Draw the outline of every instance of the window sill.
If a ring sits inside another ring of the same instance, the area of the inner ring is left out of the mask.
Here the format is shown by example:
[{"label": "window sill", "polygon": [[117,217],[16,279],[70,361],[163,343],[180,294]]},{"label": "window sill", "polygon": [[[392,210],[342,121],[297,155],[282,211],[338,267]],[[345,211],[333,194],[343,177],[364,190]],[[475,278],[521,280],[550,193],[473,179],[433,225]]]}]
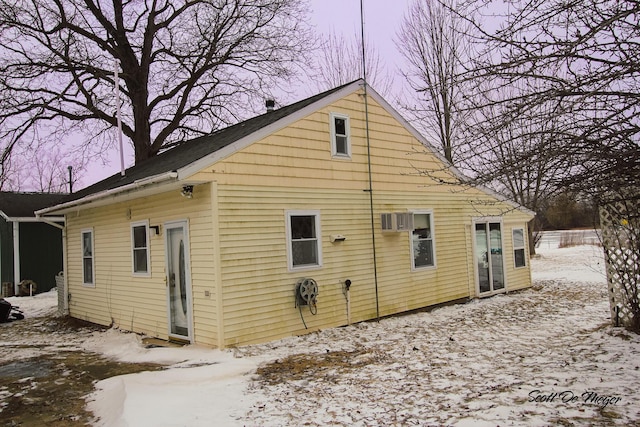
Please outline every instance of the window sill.
[{"label": "window sill", "polygon": [[414,272],[421,272],[425,271],[436,270],[436,265],[431,265],[433,266],[422,266],[416,267],[412,266],[411,271]]},{"label": "window sill", "polygon": [[151,277],[151,273],[150,272],[146,272],[144,273],[140,272],[138,273],[134,272],[133,274],[132,272],[132,277],[141,278],[149,278]]},{"label": "window sill", "polygon": [[307,266],[303,266],[289,267],[289,272],[294,272],[309,271],[318,270],[322,268],[322,265],[305,265]]}]

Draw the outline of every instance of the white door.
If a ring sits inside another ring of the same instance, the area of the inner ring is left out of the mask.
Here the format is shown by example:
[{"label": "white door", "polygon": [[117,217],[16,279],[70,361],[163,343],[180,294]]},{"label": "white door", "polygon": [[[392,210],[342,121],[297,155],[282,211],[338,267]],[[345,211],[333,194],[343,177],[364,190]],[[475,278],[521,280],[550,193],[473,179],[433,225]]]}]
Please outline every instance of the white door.
[{"label": "white door", "polygon": [[478,295],[488,295],[499,292],[504,291],[505,285],[503,254],[502,242],[501,222],[476,222],[474,238],[475,240],[475,258],[477,269],[476,283],[477,282]]},{"label": "white door", "polygon": [[191,342],[192,335],[191,318],[191,292],[187,224],[186,220],[178,222],[165,224],[165,232],[167,287],[169,318],[169,336]]}]

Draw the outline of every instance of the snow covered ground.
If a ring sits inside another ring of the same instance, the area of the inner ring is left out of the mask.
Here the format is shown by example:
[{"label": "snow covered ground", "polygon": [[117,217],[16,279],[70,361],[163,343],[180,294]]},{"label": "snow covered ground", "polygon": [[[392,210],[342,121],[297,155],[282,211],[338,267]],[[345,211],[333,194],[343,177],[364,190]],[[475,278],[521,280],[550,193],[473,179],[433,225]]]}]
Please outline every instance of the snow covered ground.
[{"label": "snow covered ground", "polygon": [[[121,361],[164,363],[170,366],[166,370],[113,377],[96,383],[96,391],[86,398],[88,407],[97,416],[95,426],[395,426],[443,426],[640,425],[640,337],[609,325],[609,310],[601,249],[591,245],[562,249],[543,244],[540,256],[532,261],[534,286],[529,290],[420,313],[349,326],[263,344],[221,351],[194,346],[179,348],[144,348],[140,336],[115,330],[63,334],[61,346],[96,352]],[[30,317],[54,314],[57,296],[50,293],[30,298],[8,299],[21,306]],[[29,358],[34,351],[57,351],[58,347],[30,341],[10,357]]]}]

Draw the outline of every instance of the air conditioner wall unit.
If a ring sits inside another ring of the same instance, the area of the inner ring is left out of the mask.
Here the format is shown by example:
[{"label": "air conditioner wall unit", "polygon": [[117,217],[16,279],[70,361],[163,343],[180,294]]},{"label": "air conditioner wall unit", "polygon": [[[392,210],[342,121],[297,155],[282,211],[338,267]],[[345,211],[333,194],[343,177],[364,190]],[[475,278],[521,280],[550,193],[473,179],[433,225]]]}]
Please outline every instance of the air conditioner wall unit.
[{"label": "air conditioner wall unit", "polygon": [[396,231],[413,231],[413,214],[405,212],[397,212],[394,213],[396,225]]},{"label": "air conditioner wall unit", "polygon": [[393,213],[382,213],[381,216],[381,228],[383,232],[392,232],[396,231],[395,220]]},{"label": "air conditioner wall unit", "polygon": [[409,231],[413,230],[413,214],[405,212],[395,212],[391,213],[381,213],[381,228],[383,232],[394,232]]}]

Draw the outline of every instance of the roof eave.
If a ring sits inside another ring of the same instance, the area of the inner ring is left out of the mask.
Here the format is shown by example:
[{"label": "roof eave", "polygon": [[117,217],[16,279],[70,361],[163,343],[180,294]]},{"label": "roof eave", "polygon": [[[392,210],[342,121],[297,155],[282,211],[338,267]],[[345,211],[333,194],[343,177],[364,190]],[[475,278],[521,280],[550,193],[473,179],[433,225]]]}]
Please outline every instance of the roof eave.
[{"label": "roof eave", "polygon": [[174,171],[170,171],[164,173],[141,179],[119,187],[92,194],[81,198],[39,210],[35,212],[36,217],[48,216],[54,214],[63,214],[74,211],[113,202],[114,200],[123,199],[129,194],[135,194],[144,189],[151,190],[151,193],[158,193],[167,190],[166,184],[173,184],[177,182],[178,174]]},{"label": "roof eave", "polygon": [[[459,170],[455,166],[451,165],[433,144],[432,144],[392,106],[380,95],[372,88],[368,85],[368,94],[378,102],[385,109],[400,123],[437,158],[441,161],[454,176],[464,182],[469,179]],[[535,212],[483,185],[473,184],[473,187],[501,201],[510,205],[521,212],[530,215],[532,218],[536,216]]]}]

